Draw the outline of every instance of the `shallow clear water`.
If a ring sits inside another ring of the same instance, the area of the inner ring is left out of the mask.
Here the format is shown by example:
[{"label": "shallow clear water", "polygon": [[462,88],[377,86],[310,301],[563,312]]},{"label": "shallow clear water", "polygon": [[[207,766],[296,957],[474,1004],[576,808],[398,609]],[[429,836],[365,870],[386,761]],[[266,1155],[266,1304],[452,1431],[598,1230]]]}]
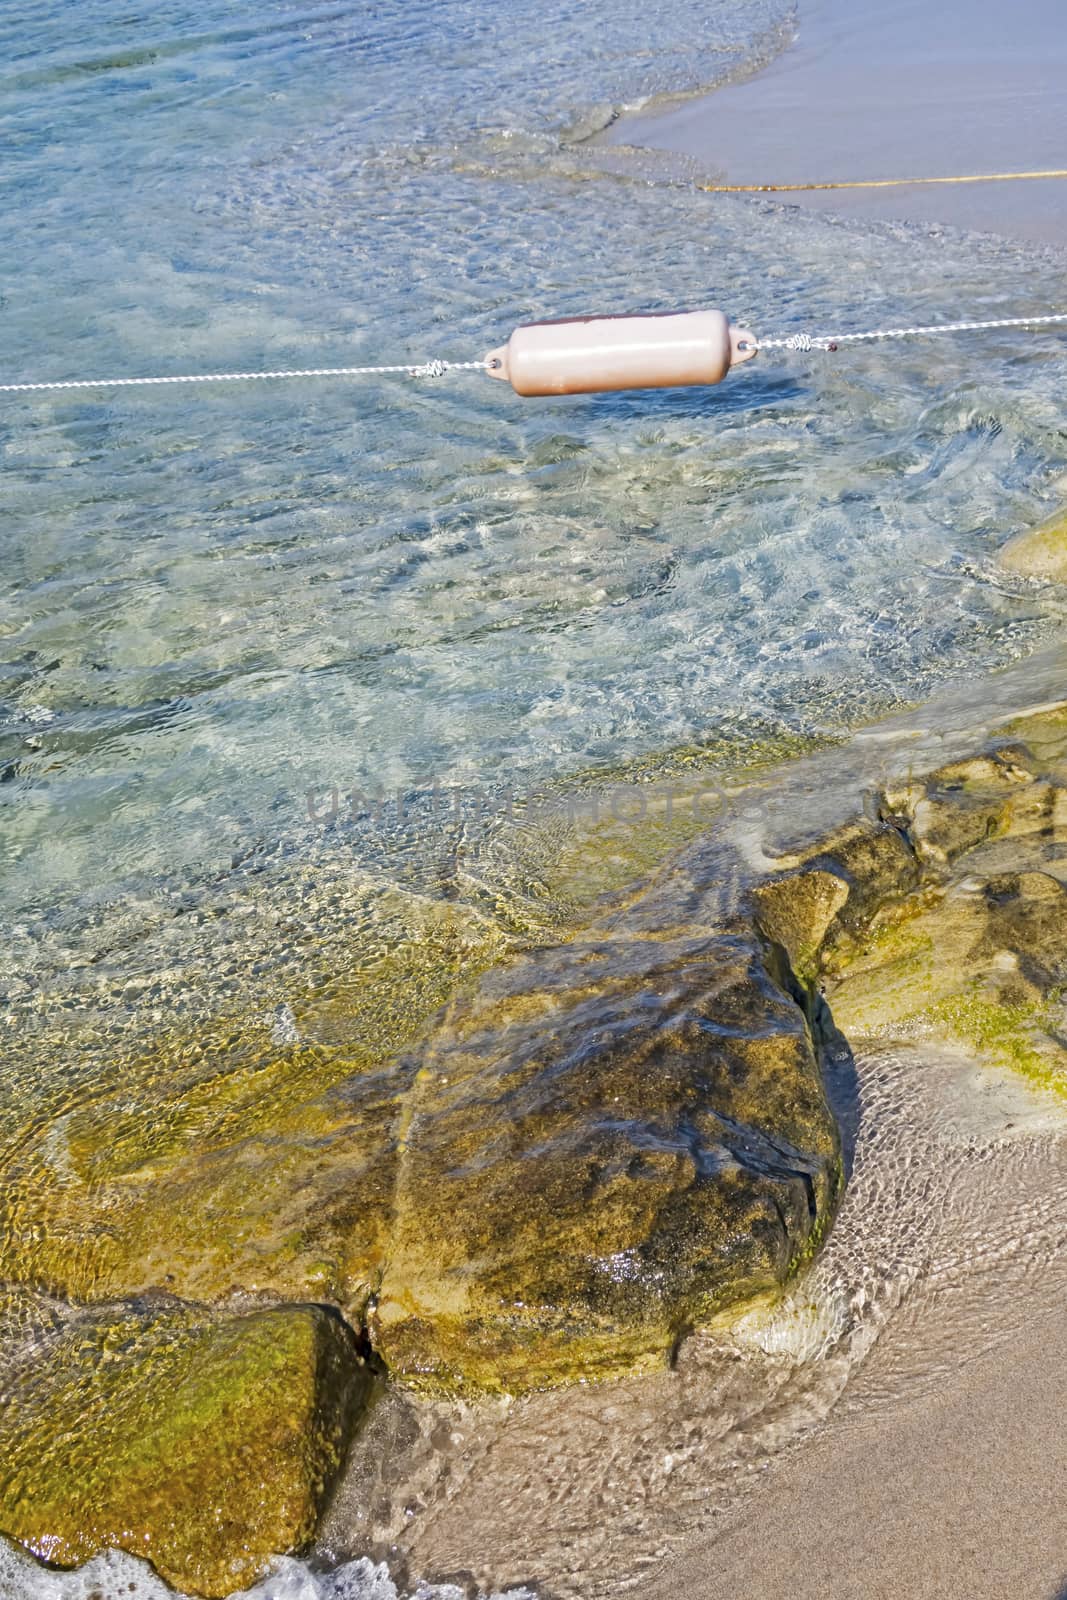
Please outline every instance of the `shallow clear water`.
[{"label": "shallow clear water", "polygon": [[[299,993],[355,986],[383,948],[431,939],[436,905],[461,906],[500,945],[533,924],[550,889],[502,836],[488,889],[456,874],[465,827],[442,824],[426,806],[431,785],[522,796],[690,753],[699,761],[826,735],[1031,649],[1060,619],[1060,596],[1003,576],[993,560],[1003,539],[1047,513],[1067,463],[1062,421],[1062,339],[1040,334],[757,360],[717,390],[521,401],[480,376],[0,399],[4,505],[0,528],[0,1025],[0,1125],[22,1127],[28,1101],[67,1111],[122,1067],[121,1040],[236,1006],[262,1018],[265,1050],[285,1041]],[[5,379],[479,357],[526,317],[713,303],[764,331],[1020,314],[1057,303],[1063,262],[1017,245],[898,227],[849,225],[615,169],[580,139],[618,105],[718,81],[776,48],[788,17],[774,0],[504,7],[489,0],[326,6],[187,4],[141,12],[100,0],[77,8],[31,5],[0,19],[2,370]],[[307,812],[333,789],[406,796],[388,826],[326,827]],[[151,1125],[158,1085],[147,1077],[129,1110]]]},{"label": "shallow clear water", "polygon": [[[772,728],[837,729],[883,705],[921,697],[938,674],[1024,651],[1049,616],[1048,598],[1005,585],[988,564],[1005,535],[1040,516],[1049,481],[1064,464],[1056,338],[1031,336],[759,361],[719,390],[522,402],[475,374],[451,378],[5,400],[0,417],[4,472],[0,857],[7,914],[42,919],[77,894],[220,866],[259,833],[301,835],[308,786],[509,782],[516,790],[593,765],[729,735],[754,719]],[[195,6],[141,17],[102,3],[78,16],[45,5],[5,22],[4,369],[15,377],[479,356],[523,316],[720,301],[762,329],[1027,310],[1055,298],[1057,263],[1010,246],[837,226],[759,204],[592,174],[591,157],[559,148],[552,132],[594,103],[709,80],[778,20],[772,6],[642,7],[616,0],[606,8],[452,6],[292,9]]]}]

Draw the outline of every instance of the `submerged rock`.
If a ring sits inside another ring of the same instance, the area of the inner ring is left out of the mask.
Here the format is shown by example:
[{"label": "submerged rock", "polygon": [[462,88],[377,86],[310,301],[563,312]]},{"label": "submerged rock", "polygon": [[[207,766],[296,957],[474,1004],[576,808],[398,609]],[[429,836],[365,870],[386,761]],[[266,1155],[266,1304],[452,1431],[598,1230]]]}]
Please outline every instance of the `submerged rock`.
[{"label": "submerged rock", "polygon": [[602,939],[542,950],[485,978],[473,996],[452,1004],[422,1051],[404,1128],[393,1236],[371,1333],[391,1370],[409,1379],[513,1390],[661,1363],[682,1334],[738,1301],[777,1288],[826,1226],[841,1182],[838,1140],[804,1010],[771,971],[756,938],[707,933],[666,939]]},{"label": "submerged rock", "polygon": [[661,1361],[682,1332],[779,1285],[829,1222],[840,1183],[838,1143],[808,1020],[826,995],[826,1022],[848,1035],[926,1031],[1067,1090],[1061,997],[1067,972],[1067,715],[1047,713],[1009,730],[980,754],[871,795],[862,816],[794,851],[788,869],[759,876],[728,912],[708,887],[709,860],[702,842],[680,854],[591,937],[533,953],[484,977],[475,993],[450,1005],[415,1060],[397,1176],[397,1205],[372,1333],[391,1369],[409,1380],[520,1388]]},{"label": "submerged rock", "polygon": [[7,1339],[0,1431],[0,1530],[55,1566],[72,1566],[111,1546],[145,1557],[169,1583],[198,1594],[221,1597],[256,1580],[275,1556],[308,1542],[343,1458],[354,1420],[369,1398],[371,1377],[342,1321],[318,1307],[294,1306],[225,1317],[162,1298],[101,1311],[24,1305],[23,1339]]},{"label": "submerged rock", "polygon": [[1004,566],[1025,576],[1046,579],[1059,583],[1067,582],[1067,511],[1062,511],[1035,528],[1027,530],[1011,539],[1000,553],[1000,560]]},{"label": "submerged rock", "polygon": [[114,1011],[101,1018],[84,999],[76,1011],[63,1008],[45,1029],[26,1014],[17,1050],[0,1063],[0,1283],[30,1284],[71,1300],[101,1302],[162,1288],[187,1300],[213,1302],[241,1289],[285,1301],[334,1302],[358,1324],[363,1306],[380,1279],[395,1185],[395,1124],[409,1081],[398,1059],[456,988],[501,953],[471,913],[446,905],[418,913],[418,935],[372,963],[373,978],[345,971],[318,992],[294,999],[298,1041],[278,1041],[275,1016],[246,1009],[194,1025],[177,1013],[156,1011],[156,1024],[117,1025]]}]

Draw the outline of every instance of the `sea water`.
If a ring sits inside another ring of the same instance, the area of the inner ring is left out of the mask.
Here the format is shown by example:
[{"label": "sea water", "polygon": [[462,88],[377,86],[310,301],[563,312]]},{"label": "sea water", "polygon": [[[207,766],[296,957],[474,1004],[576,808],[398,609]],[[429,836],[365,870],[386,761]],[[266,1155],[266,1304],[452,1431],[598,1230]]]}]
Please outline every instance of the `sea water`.
[{"label": "sea water", "polygon": [[[523,402],[479,375],[3,398],[0,420],[5,485],[0,610],[3,911],[35,936],[80,901],[151,892],[161,876],[215,870],[260,837],[301,834],[309,787],[510,781],[513,788],[752,727],[834,732],[878,709],[921,698],[942,673],[974,671],[1030,648],[1055,606],[1000,574],[993,559],[1005,537],[1040,518],[1064,460],[1055,336],[1002,337],[849,351],[834,358],[760,357],[719,389]],[[599,108],[699,84],[736,70],[786,19],[766,4],[416,4],[151,7],[20,7],[3,21],[2,373],[13,380],[479,357],[524,317],[717,303],[762,331],[1023,313],[1055,298],[1057,264],[1011,246],[886,227],[865,229],[634,177],[606,177],[559,134]]]},{"label": "sea water", "polygon": [[[830,739],[937,686],[1025,655],[1060,622],[1059,593],[1003,574],[996,550],[1058,503],[1067,460],[1056,337],[1004,335],[755,360],[717,389],[522,401],[480,374],[0,396],[4,497],[0,534],[0,1129],[22,1128],[29,1103],[74,1105],[108,1072],[115,1030],[147,1036],[171,1017],[244,1006],[277,1043],[291,1036],[291,986],[409,936],[430,903],[465,895],[435,795],[523,796],[630,772],[682,750],[708,760]],[[687,171],[627,162],[586,142],[615,112],[749,72],[788,39],[792,16],[777,0],[499,4],[499,0],[137,7],[93,0],[76,8],[30,3],[0,17],[2,381],[478,358],[528,317],[716,305],[763,333],[1026,314],[1056,305],[1063,263],[1032,247],[904,225],[846,223],[753,199],[699,193]],[[493,903],[536,900],[540,885],[509,865],[506,835]],[[152,1124],[151,1083],[130,1112]],[[355,793],[354,827],[330,800]]]}]

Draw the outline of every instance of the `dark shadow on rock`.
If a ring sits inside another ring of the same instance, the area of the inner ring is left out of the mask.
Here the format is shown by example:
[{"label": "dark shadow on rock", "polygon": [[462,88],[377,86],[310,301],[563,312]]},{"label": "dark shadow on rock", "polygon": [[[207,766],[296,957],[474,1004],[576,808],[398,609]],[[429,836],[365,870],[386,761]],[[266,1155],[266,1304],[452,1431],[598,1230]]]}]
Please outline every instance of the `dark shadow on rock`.
[{"label": "dark shadow on rock", "polygon": [[819,1048],[827,1097],[839,1128],[844,1172],[846,1184],[851,1180],[856,1146],[862,1119],[862,1107],[858,1076],[853,1051],[847,1039],[837,1027],[829,1007],[821,995],[817,994],[812,1007],[812,1024]]},{"label": "dark shadow on rock", "polygon": [[851,1045],[836,1024],[829,1006],[818,986],[806,987],[793,968],[787,950],[774,940],[764,937],[762,943],[769,969],[784,992],[791,996],[806,1018],[820,1066],[825,1092],[839,1131],[843,1172],[846,1184],[851,1178],[854,1156],[862,1114],[857,1071]]}]

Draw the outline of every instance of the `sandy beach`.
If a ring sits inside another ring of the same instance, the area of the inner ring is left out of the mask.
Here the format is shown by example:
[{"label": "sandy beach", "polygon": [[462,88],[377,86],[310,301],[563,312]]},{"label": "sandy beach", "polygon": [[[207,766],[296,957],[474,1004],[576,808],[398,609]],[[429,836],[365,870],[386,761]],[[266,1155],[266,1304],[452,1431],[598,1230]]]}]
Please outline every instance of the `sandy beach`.
[{"label": "sandy beach", "polygon": [[1061,1600],[1067,1589],[1067,1553],[1062,1536],[1067,1458],[1058,1390],[1067,1357],[1060,1274],[1060,1305],[1045,1307],[1025,1335],[983,1352],[945,1379],[939,1391],[871,1426],[830,1433],[787,1464],[720,1537],[668,1567],[646,1591],[649,1600],[678,1600],[682,1596],[733,1596],[737,1600],[831,1596],[838,1600],[935,1600]]},{"label": "sandy beach", "polygon": [[[799,8],[797,39],[759,75],[666,110],[621,119],[606,135],[608,142],[675,152],[698,161],[709,182],[781,185],[1067,169],[1063,88],[1067,66],[1067,32],[1057,0],[1022,0],[1007,13],[995,0],[948,0],[934,8],[914,0],[887,8],[868,0],[812,0]],[[1067,244],[1067,180],[1048,180],[815,191],[777,196],[782,202],[857,217],[938,223],[1054,244]]]},{"label": "sandy beach", "polygon": [[[1067,1286],[1067,1262],[1061,1249],[1012,1301],[984,1276],[977,1260],[971,1286],[901,1306],[820,1433],[767,1471],[764,1482],[715,1535],[664,1567],[645,1592],[649,1600],[728,1596],[735,1600],[900,1600],[1062,1600],[1067,1590],[1067,1446],[1063,1426],[1062,1377],[1067,1359],[1063,1309]],[[991,1209],[982,1222],[993,1231],[998,1225]],[[1064,1144],[1052,1165],[1063,1171]]]}]

